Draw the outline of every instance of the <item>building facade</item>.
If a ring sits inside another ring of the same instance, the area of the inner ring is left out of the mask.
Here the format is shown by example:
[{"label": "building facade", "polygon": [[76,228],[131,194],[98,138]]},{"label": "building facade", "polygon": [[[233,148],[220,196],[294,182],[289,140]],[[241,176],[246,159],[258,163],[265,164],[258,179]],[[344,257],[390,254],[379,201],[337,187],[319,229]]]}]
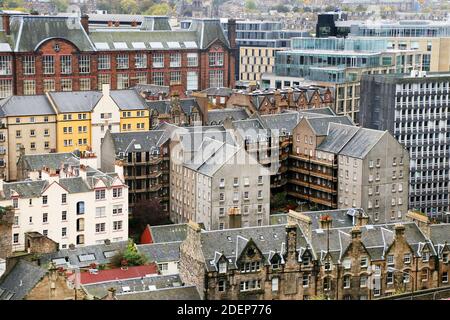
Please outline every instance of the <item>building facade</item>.
[{"label": "building facade", "polygon": [[363,105],[360,116],[361,124],[366,127],[382,130],[387,130],[404,146],[409,150],[410,161],[409,192],[409,206],[437,218],[442,219],[444,213],[449,211],[448,182],[450,153],[448,141],[450,136],[448,114],[449,90],[450,76],[446,73],[414,73],[410,75],[399,76],[363,76],[362,87],[367,94],[362,98]]},{"label": "building facade", "polygon": [[335,222],[324,213],[321,217],[321,225],[313,229],[297,222],[309,219],[295,212],[290,217],[291,221],[287,224],[243,229],[232,229],[221,231],[206,231],[191,222],[188,226],[187,238],[180,246],[180,277],[187,285],[196,285],[202,299],[211,300],[245,299],[268,300],[274,299],[295,300],[321,299],[340,300],[369,300],[404,292],[408,292],[444,286],[448,286],[448,271],[441,271],[439,264],[443,261],[448,261],[448,249],[444,250],[439,259],[432,242],[415,223],[391,224],[372,226],[361,220],[352,226],[335,228],[329,225]]},{"label": "building facade", "polygon": [[143,200],[158,199],[164,212],[168,212],[169,208],[169,141],[164,130],[152,130],[147,132],[115,133],[107,132],[102,143],[101,150],[102,157],[101,166],[102,170],[106,172],[123,172],[124,181],[128,188],[128,201],[130,208],[130,212],[132,215],[133,206]]},{"label": "building facade", "polygon": [[107,239],[114,242],[128,239],[128,188],[116,174],[105,174],[90,167],[80,166],[78,170],[78,175],[63,178],[63,171],[59,174],[52,174],[44,169],[41,172],[41,178],[37,180],[14,182],[10,183],[2,182],[0,202],[2,206],[11,206],[14,211],[14,222],[12,226],[12,245],[13,251],[22,251],[26,249],[25,233],[36,232],[49,238],[59,244],[60,249],[67,249],[70,245],[79,246],[102,243]]},{"label": "building facade", "polygon": [[77,91],[101,89],[103,84],[110,84],[112,89],[125,89],[136,84],[153,84],[163,86],[171,86],[172,90],[184,95],[187,90],[201,90],[212,87],[234,86],[234,56],[232,52],[234,44],[234,33],[230,32],[230,42],[225,36],[218,20],[210,19],[193,21],[189,30],[176,31],[171,29],[166,17],[147,17],[140,27],[128,29],[109,27],[90,28],[88,16],[78,17],[43,16],[14,16],[2,15],[2,45],[0,51],[1,68],[0,73],[0,97],[3,98],[13,94],[24,95],[42,94],[51,91]]}]

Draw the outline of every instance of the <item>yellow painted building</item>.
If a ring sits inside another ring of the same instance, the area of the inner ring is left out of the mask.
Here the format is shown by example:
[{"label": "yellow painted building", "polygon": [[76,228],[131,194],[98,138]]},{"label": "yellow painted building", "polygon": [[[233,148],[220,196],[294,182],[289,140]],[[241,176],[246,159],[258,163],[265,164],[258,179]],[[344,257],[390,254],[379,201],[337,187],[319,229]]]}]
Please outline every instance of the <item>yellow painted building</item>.
[{"label": "yellow painted building", "polygon": [[0,177],[9,181],[17,179],[17,168],[16,164],[21,152],[28,154],[39,154],[53,152],[72,152],[76,150],[84,151],[88,150],[94,152],[97,156],[99,166],[100,158],[101,143],[106,131],[117,132],[144,131],[150,128],[149,110],[145,101],[135,90],[116,90],[110,91],[108,85],[104,85],[103,91],[57,92],[50,92],[45,95],[27,96],[13,96],[2,101],[0,105]]}]

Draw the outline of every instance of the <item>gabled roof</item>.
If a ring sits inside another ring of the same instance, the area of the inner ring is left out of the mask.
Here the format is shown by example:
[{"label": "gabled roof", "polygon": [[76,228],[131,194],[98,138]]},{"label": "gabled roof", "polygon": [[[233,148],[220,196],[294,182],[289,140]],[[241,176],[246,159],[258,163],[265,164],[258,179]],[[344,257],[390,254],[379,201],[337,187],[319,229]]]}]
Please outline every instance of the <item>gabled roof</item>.
[{"label": "gabled roof", "polygon": [[323,136],[327,135],[328,131],[328,127],[330,123],[340,123],[348,125],[353,125],[353,123],[348,116],[332,116],[328,117],[308,117],[306,118],[312,129],[318,137],[319,136]]},{"label": "gabled roof", "polygon": [[189,31],[196,31],[198,41],[200,49],[205,49],[209,47],[213,43],[217,40],[222,42],[226,47],[230,48],[230,45],[227,38],[226,38],[221,25],[219,19],[194,19],[190,26]]},{"label": "gabled roof", "polygon": [[49,39],[56,38],[62,38],[72,43],[81,51],[95,51],[93,45],[81,24],[79,17],[72,17],[38,16],[31,15],[29,16],[15,16],[11,17],[10,25],[11,29],[11,35],[14,45],[14,52],[31,52],[36,50],[40,44]]},{"label": "gabled roof", "polygon": [[138,251],[146,256],[149,262],[161,263],[170,262],[175,262],[179,260],[180,256],[180,247],[181,241],[174,242],[168,242],[147,244],[137,245]]},{"label": "gabled roof", "polygon": [[236,154],[239,150],[239,148],[229,144],[223,143],[221,147],[217,150],[198,167],[196,171],[203,174],[208,176],[212,176]]},{"label": "gabled roof", "polygon": [[[99,244],[80,247],[76,247],[75,249],[65,249],[52,253],[41,255],[39,259],[42,265],[54,262],[58,268],[60,266],[72,265],[80,267],[86,267],[93,263],[98,265],[103,264],[108,264],[113,256],[120,251],[125,249],[127,245],[128,241],[121,241],[117,242],[111,242],[109,245],[105,244]],[[88,257],[93,259],[80,259],[80,256],[84,257]]]},{"label": "gabled roof", "polygon": [[122,110],[138,110],[147,109],[147,105],[145,101],[136,91],[132,89],[126,90],[114,90],[110,91],[110,95],[121,111]]},{"label": "gabled roof", "polygon": [[82,112],[91,112],[100,100],[102,96],[102,92],[96,91],[73,91],[71,92],[50,92],[48,93],[52,100],[53,100],[56,107],[61,113]]},{"label": "gabled roof", "polygon": [[290,112],[278,113],[280,114],[261,115],[261,118],[264,122],[264,124],[267,129],[276,130],[282,131],[283,129],[292,134],[293,129],[295,128],[301,119],[301,113],[294,111],[288,111]]},{"label": "gabled roof", "polygon": [[98,270],[98,273],[82,272],[80,274],[80,284],[91,284],[110,281],[115,280],[121,280],[145,277],[149,275],[156,275],[158,272],[157,266],[154,263],[149,265],[135,266],[130,266],[126,269],[118,268],[114,269]]},{"label": "gabled roof", "polygon": [[382,131],[369,129],[365,128],[360,128],[357,132],[350,140],[342,149],[339,154],[341,155],[354,157],[355,158],[363,159],[370,151],[380,140],[382,136],[386,134],[386,131]]},{"label": "gabled roof", "polygon": [[154,243],[162,243],[182,241],[186,239],[187,231],[187,224],[172,224],[170,225],[154,226],[150,226],[150,230],[152,238]]},{"label": "gabled roof", "polygon": [[40,180],[34,181],[25,181],[5,183],[3,185],[3,189],[1,193],[0,197],[4,199],[10,199],[13,194],[17,193],[19,197],[24,198],[33,198],[40,197],[44,189],[49,185],[48,181]]},{"label": "gabled roof", "polygon": [[66,189],[68,193],[78,193],[89,192],[90,190],[89,186],[87,184],[83,179],[82,177],[72,177],[68,178],[63,178],[59,179],[58,183],[65,189]]},{"label": "gabled roof", "polygon": [[200,300],[200,296],[196,287],[194,286],[180,286],[182,287],[177,287],[163,288],[155,290],[139,291],[140,292],[126,293],[116,295],[117,300]]},{"label": "gabled roof", "polygon": [[[47,115],[54,115],[55,112],[45,95],[19,96],[14,95],[0,101],[0,115],[5,116]],[[34,106],[31,109],[30,106]]]},{"label": "gabled roof", "polygon": [[330,123],[328,129],[328,133],[326,137],[322,142],[317,148],[318,151],[330,152],[331,153],[338,154],[344,147],[353,137],[358,131],[360,127],[338,124],[334,123]]},{"label": "gabled roof", "polygon": [[210,110],[208,112],[208,123],[209,125],[214,124],[223,124],[226,118],[233,120],[231,121],[239,120],[243,120],[249,118],[249,116],[245,108],[224,108],[226,109],[222,109]]},{"label": "gabled roof", "polygon": [[0,300],[20,300],[24,299],[27,295],[46,274],[46,270],[35,265],[27,261],[20,259],[10,272],[1,278],[0,287]]},{"label": "gabled roof", "polygon": [[62,164],[79,165],[80,160],[75,154],[71,153],[48,153],[46,154],[34,154],[22,155],[19,161],[22,161],[26,170],[32,171],[36,171],[40,170],[44,167],[48,168],[52,170],[56,170],[60,168]]},{"label": "gabled roof", "polygon": [[[207,270],[212,271],[216,271],[216,266],[214,261],[216,261],[217,253],[223,254],[229,261],[228,268],[236,268],[236,260],[241,254],[251,238],[255,244],[263,254],[267,262],[270,254],[275,252],[284,253],[285,249],[286,233],[286,229],[285,225],[276,225],[274,226],[253,227],[208,231],[201,230],[201,248],[203,256],[205,260]],[[307,242],[299,228],[297,228],[297,248],[306,248]]]},{"label": "gabled roof", "polygon": [[115,152],[117,154],[121,152],[125,153],[132,152],[150,152],[153,150],[158,150],[161,145],[167,141],[163,137],[165,132],[161,130],[150,130],[152,131],[138,132],[132,132],[114,133],[110,133],[113,140]]}]

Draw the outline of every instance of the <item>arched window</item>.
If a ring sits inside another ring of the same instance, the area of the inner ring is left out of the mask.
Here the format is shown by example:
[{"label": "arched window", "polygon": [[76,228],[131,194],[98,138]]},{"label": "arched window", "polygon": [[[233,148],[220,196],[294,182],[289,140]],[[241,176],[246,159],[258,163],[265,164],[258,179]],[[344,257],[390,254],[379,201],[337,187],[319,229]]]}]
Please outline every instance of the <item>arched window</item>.
[{"label": "arched window", "polygon": [[77,212],[78,216],[80,214],[84,214],[85,212],[85,206],[84,201],[79,201],[77,204]]},{"label": "arched window", "polygon": [[85,244],[84,243],[84,235],[78,235],[77,238],[77,245]]},{"label": "arched window", "polygon": [[77,230],[78,232],[83,231],[84,231],[84,218],[80,218],[78,219],[77,220]]}]

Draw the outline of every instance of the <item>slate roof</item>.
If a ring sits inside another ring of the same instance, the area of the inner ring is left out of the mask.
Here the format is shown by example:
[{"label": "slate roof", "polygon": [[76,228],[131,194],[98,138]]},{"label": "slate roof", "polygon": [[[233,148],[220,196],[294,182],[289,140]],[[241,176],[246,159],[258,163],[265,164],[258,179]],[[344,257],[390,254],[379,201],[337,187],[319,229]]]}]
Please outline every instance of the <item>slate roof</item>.
[{"label": "slate roof", "polygon": [[59,179],[58,183],[70,193],[79,193],[88,192],[91,190],[87,183],[84,181],[82,177],[71,177],[69,178],[63,178]]},{"label": "slate roof", "polygon": [[313,118],[307,117],[307,120],[314,132],[319,136],[323,136],[327,135],[328,131],[328,127],[330,123],[339,123],[346,124],[351,126],[354,124],[353,123],[348,116],[332,116],[328,117],[315,117]]},{"label": "slate roof", "polygon": [[221,87],[217,88],[211,87],[212,88],[208,88],[200,92],[205,93],[209,96],[223,96],[228,97],[232,95],[233,91],[233,89],[225,87]]},{"label": "slate roof", "polygon": [[[234,157],[239,150],[239,148],[229,144],[223,143],[221,147],[218,149],[198,167],[196,171],[203,174],[208,176],[212,176],[225,164],[232,158]],[[203,153],[200,150],[196,153]]]},{"label": "slate roof", "polygon": [[49,153],[45,154],[34,154],[22,155],[19,161],[22,161],[26,169],[30,171],[36,171],[40,170],[44,167],[54,170],[56,170],[60,168],[62,164],[79,165],[80,160],[77,156],[72,153]]},{"label": "slate roof", "polygon": [[182,241],[186,239],[187,231],[187,224],[168,224],[170,225],[154,226],[150,226],[151,237],[152,237],[154,243],[162,243]]},{"label": "slate roof", "polygon": [[226,108],[224,109],[220,109],[212,110],[208,111],[208,125],[221,124],[228,118],[234,121],[237,120],[244,120],[249,118],[249,116],[245,108]]},{"label": "slate roof", "polygon": [[17,262],[17,263],[9,273],[0,278],[0,300],[20,300],[24,299],[27,295],[46,274],[46,270],[35,265],[22,259]]},{"label": "slate roof", "polygon": [[130,290],[130,292],[135,292],[145,291],[149,290],[149,286],[154,286],[151,288],[158,289],[176,287],[180,286],[182,282],[178,275],[168,275],[164,276],[160,275],[153,276],[134,279],[127,279],[119,281],[111,281],[100,283],[84,285],[82,286],[88,294],[98,298],[102,298],[106,296],[110,287],[116,289],[116,294],[119,295],[124,293],[124,288],[128,287]]},{"label": "slate roof", "polygon": [[287,222],[287,214],[281,213],[283,214],[271,214],[269,217],[269,224],[272,225],[286,224]]},{"label": "slate roof", "polygon": [[200,300],[200,296],[196,287],[194,286],[183,286],[185,287],[162,288],[163,289],[143,291],[132,293],[127,293],[116,295],[117,300]]},{"label": "slate roof", "polygon": [[295,111],[283,112],[285,113],[266,115],[261,115],[261,119],[263,120],[265,127],[271,130],[279,130],[280,132],[283,130],[287,130],[288,133],[292,134],[293,129],[295,128],[301,119],[301,114]]},{"label": "slate roof", "polygon": [[[146,102],[147,106],[150,110],[155,110],[160,114],[169,114],[171,110],[171,101],[169,100],[158,100],[156,101],[150,101]],[[187,98],[185,99],[179,99],[180,106],[183,111],[186,115],[191,115],[193,111],[194,108],[198,108],[199,112],[200,110],[198,104],[195,98]]]},{"label": "slate roof", "polygon": [[81,51],[95,51],[93,45],[81,24],[79,17],[73,17],[37,16],[32,15],[28,16],[12,16],[10,21],[11,37],[14,44],[14,52],[31,52],[36,50],[40,44],[49,39],[54,38],[62,38],[72,43]]},{"label": "slate roof", "polygon": [[145,101],[136,91],[132,89],[126,90],[114,90],[110,91],[110,96],[118,106],[120,110],[138,110],[147,109],[147,105]]},{"label": "slate roof", "polygon": [[230,45],[227,38],[226,38],[221,25],[219,19],[193,19],[189,29],[189,31],[196,31],[198,38],[199,46],[202,50],[208,48],[211,44],[217,40],[221,41],[224,45],[230,48]]},{"label": "slate roof", "polygon": [[[221,230],[207,231],[202,230],[200,235],[202,244],[201,247],[202,253],[205,260],[205,264],[208,271],[216,271],[216,263],[219,257],[223,254],[229,261],[228,267],[231,269],[236,268],[236,261],[239,257],[250,239],[252,239],[255,244],[266,258],[266,262],[270,255],[275,252],[284,253],[285,249],[286,233],[286,229],[285,225],[275,225],[273,226],[268,226],[241,228]],[[297,250],[303,250],[307,247],[307,242],[300,229],[297,226]]]},{"label": "slate roof", "polygon": [[73,91],[71,92],[49,92],[49,95],[54,102],[56,107],[59,111],[63,113],[69,112],[88,112],[92,111],[102,97],[102,92],[98,91]]},{"label": "slate roof", "polygon": [[15,116],[38,115],[52,115],[56,114],[54,110],[47,99],[44,95],[22,96],[16,96],[14,95],[0,101],[0,115],[5,116]]},{"label": "slate roof", "polygon": [[442,223],[440,224],[434,224],[430,225],[430,239],[433,244],[437,254],[441,257],[442,257],[442,253],[445,245],[450,246],[450,224],[448,223]]},{"label": "slate roof", "polygon": [[192,131],[190,128],[186,128],[188,132],[181,131],[180,135],[180,140],[182,147],[185,152],[194,152],[198,150],[202,144],[205,139],[208,138],[221,142],[225,142],[229,145],[236,145],[235,139],[233,135],[222,127],[221,130],[217,130],[213,127],[202,126],[204,127],[194,127]]},{"label": "slate roof", "polygon": [[137,245],[138,251],[143,254],[148,258],[148,262],[162,263],[167,262],[171,262],[178,261],[180,257],[180,247],[181,241],[177,241],[175,242],[170,242],[147,244]]},{"label": "slate roof", "polygon": [[301,110],[297,111],[301,114],[313,114],[327,116],[336,116],[336,113],[329,107],[326,107],[322,108],[316,108]]},{"label": "slate roof", "polygon": [[265,135],[268,133],[261,121],[258,119],[247,119],[243,120],[233,121],[233,125],[234,127],[242,137],[242,138],[251,137],[252,140],[255,141],[258,139],[258,135],[262,134]]},{"label": "slate roof", "polygon": [[21,198],[31,198],[40,197],[43,191],[48,185],[48,181],[40,180],[34,181],[25,181],[5,183],[3,185],[3,189],[0,195],[0,198],[5,199],[10,199],[14,191],[18,193]]},{"label": "slate roof", "polygon": [[314,229],[320,228],[320,224],[319,220],[321,216],[326,215],[330,216],[332,220],[332,228],[347,227],[352,227],[355,223],[354,217],[358,212],[363,214],[363,216],[368,217],[368,216],[363,209],[355,209],[352,208],[348,209],[344,209],[324,210],[318,211],[302,212],[302,214],[307,216],[311,218],[312,225],[310,226]]},{"label": "slate roof", "polygon": [[149,152],[158,148],[166,141],[163,137],[165,132],[161,130],[150,130],[152,131],[137,132],[111,133],[113,141],[116,155],[120,152],[128,153],[129,152]]},{"label": "slate roof", "polygon": [[132,89],[133,89],[140,93],[147,92],[151,94],[152,95],[160,93],[169,94],[169,86],[162,86],[150,84],[137,84],[132,87]]},{"label": "slate roof", "polygon": [[350,126],[332,123],[329,124],[328,132],[327,136],[317,148],[317,150],[331,153],[338,154],[342,149],[353,137],[358,131],[359,127],[354,126]]},{"label": "slate roof", "polygon": [[160,30],[171,31],[172,29],[169,23],[168,17],[164,16],[145,16],[140,27],[141,29],[150,30]]},{"label": "slate roof", "polygon": [[[102,264],[108,264],[111,258],[115,253],[125,249],[127,245],[128,241],[121,241],[117,242],[112,242],[108,245],[104,244],[100,244],[81,247],[77,247],[73,250],[69,249],[65,249],[52,253],[40,255],[39,259],[42,265],[47,264],[53,261],[58,266],[64,266],[67,264],[74,265],[80,267],[88,267],[91,263]],[[80,261],[79,256],[82,255],[87,255],[92,253],[94,260]]]},{"label": "slate roof", "polygon": [[358,132],[354,135],[350,141],[343,147],[339,154],[356,158],[363,159],[367,154],[378,142],[387,131],[382,131],[369,129],[365,128],[359,128]]}]

